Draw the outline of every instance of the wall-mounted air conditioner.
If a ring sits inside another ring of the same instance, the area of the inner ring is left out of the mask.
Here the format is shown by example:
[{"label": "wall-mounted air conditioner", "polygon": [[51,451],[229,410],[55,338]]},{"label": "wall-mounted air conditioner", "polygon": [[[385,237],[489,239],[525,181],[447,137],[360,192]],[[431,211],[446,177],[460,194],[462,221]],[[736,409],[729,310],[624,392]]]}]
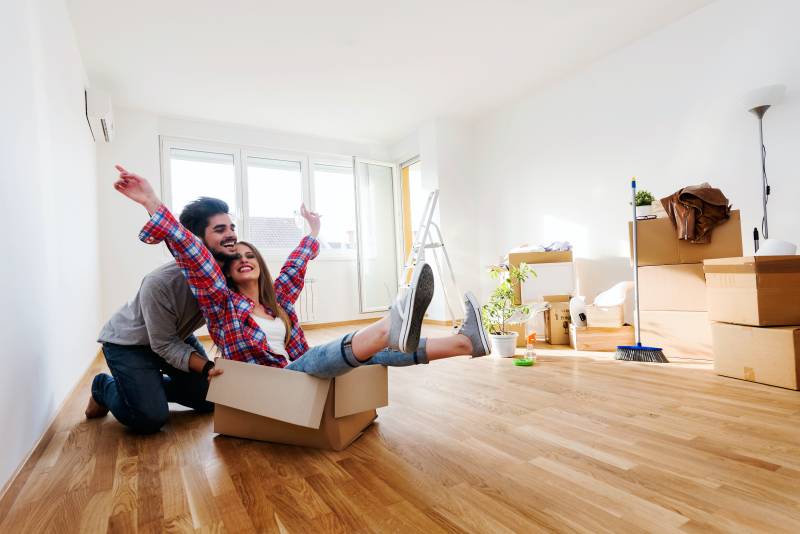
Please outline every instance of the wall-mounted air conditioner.
[{"label": "wall-mounted air conditioner", "polygon": [[110,96],[106,93],[98,89],[86,89],[86,113],[88,122],[95,140],[102,138],[107,142],[112,142],[114,134],[114,126],[112,105]]}]

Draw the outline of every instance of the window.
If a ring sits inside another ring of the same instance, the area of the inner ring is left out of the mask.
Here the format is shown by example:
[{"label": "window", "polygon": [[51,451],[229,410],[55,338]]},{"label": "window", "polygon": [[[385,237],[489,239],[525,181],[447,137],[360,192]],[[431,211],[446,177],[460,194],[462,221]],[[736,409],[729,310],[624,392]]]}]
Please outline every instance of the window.
[{"label": "window", "polygon": [[236,200],[234,154],[219,153],[177,148],[171,148],[169,158],[171,182],[171,190],[168,195],[171,202],[171,208],[177,216],[187,204],[201,196],[208,196],[221,199],[228,203],[231,213],[238,213]]},{"label": "window", "polygon": [[303,179],[301,162],[255,157],[247,157],[247,239],[260,249],[291,249],[296,246],[305,233],[304,224],[298,213],[302,202]]},{"label": "window", "polygon": [[319,238],[323,248],[338,250],[356,250],[356,229],[355,188],[352,166],[343,166],[315,163],[313,168],[315,211],[324,215],[322,227]]}]

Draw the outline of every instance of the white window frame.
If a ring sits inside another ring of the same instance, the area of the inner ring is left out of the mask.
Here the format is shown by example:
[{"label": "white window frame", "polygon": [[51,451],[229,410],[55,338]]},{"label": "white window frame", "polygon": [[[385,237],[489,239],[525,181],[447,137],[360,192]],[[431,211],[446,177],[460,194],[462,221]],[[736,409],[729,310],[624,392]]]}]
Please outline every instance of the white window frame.
[{"label": "white window frame", "polygon": [[[306,205],[312,206],[316,210],[314,166],[317,164],[349,168],[353,174],[353,181],[354,185],[352,193],[354,200],[354,204],[357,208],[355,167],[353,165],[353,158],[344,156],[335,156],[319,154],[309,154],[309,197],[310,202]],[[335,261],[358,261],[358,220],[357,213],[355,213],[356,227],[356,247],[351,250],[343,250],[323,249],[326,260]],[[323,215],[323,225],[324,223],[324,213]],[[320,257],[324,256],[321,252]]]},{"label": "white window frame", "polygon": [[[316,204],[314,197],[314,163],[352,168],[355,185],[355,169],[353,165],[353,156],[284,150],[250,145],[243,145],[190,138],[159,135],[161,178],[161,197],[166,205],[172,209],[170,152],[172,148],[210,152],[233,155],[235,175],[234,189],[236,197],[237,206],[231,215],[237,228],[237,234],[240,240],[249,241],[248,208],[248,180],[247,157],[254,157],[299,162],[301,170],[301,199],[309,209],[315,210]],[[316,261],[358,261],[358,247],[353,250],[342,250],[322,249]],[[268,262],[284,262],[292,249],[268,248],[259,250]],[[395,190],[396,202],[398,192]],[[354,184],[354,199],[356,193]]]}]

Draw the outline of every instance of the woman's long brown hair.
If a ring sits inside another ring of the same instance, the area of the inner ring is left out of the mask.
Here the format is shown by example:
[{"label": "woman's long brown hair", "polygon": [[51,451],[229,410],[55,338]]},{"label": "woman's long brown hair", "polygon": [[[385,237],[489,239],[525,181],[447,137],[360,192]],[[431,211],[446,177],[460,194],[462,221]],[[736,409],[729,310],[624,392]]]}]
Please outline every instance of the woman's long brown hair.
[{"label": "woman's long brown hair", "polygon": [[[268,268],[262,256],[253,244],[239,240],[236,244],[241,244],[247,246],[253,253],[259,266],[260,272],[258,282],[260,304],[271,311],[276,317],[281,319],[285,325],[286,333],[284,340],[284,344],[288,344],[291,333],[291,322],[286,311],[278,304],[274,288],[274,283]],[[239,292],[239,290],[229,275],[231,260],[225,261],[224,271],[229,288]]]}]

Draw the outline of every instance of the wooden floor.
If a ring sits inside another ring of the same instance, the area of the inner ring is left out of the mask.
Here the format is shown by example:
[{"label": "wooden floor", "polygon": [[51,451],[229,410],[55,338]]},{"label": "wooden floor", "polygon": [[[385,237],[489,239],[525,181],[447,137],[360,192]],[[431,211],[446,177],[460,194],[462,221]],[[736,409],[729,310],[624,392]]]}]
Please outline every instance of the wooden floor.
[{"label": "wooden floor", "polygon": [[[0,532],[327,532],[534,532],[538,531],[615,532],[800,532],[800,393],[715,376],[706,363],[660,365],[616,362],[606,357],[577,356],[567,351],[541,351],[539,364],[533,368],[513,367],[511,360],[457,358],[427,366],[390,370],[390,406],[379,411],[379,418],[361,439],[343,452],[328,452],[214,436],[210,416],[177,410],[161,433],[142,437],[129,434],[111,417],[86,422],[82,415],[89,383],[71,397],[56,421],[54,434],[35,452],[0,503]],[[309,331],[313,343],[329,338],[347,329]]]}]

